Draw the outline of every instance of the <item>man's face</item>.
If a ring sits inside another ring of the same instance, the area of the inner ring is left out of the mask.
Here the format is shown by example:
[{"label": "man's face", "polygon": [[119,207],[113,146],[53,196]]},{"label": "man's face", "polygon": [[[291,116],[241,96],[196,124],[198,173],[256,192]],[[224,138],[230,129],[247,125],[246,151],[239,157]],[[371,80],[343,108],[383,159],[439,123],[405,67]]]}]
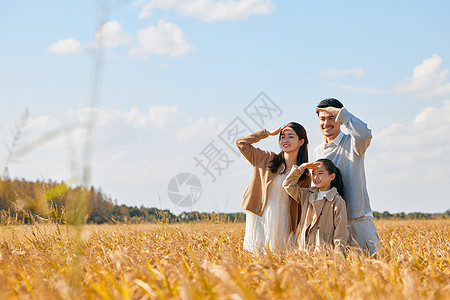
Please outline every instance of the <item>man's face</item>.
[{"label": "man's face", "polygon": [[327,138],[333,140],[340,133],[340,129],[341,123],[337,122],[336,121],[336,115],[330,113],[325,111],[320,111],[319,114],[319,121],[320,129],[323,135]]}]

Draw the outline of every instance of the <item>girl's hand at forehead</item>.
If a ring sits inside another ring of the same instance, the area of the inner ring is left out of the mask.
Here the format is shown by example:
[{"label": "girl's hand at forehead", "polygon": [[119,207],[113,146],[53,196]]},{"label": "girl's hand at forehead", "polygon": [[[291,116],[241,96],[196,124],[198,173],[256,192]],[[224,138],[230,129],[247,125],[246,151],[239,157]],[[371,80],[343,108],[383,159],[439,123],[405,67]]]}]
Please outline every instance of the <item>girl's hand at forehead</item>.
[{"label": "girl's hand at forehead", "polygon": [[282,126],[274,130],[269,131],[269,135],[272,135],[270,136],[276,135],[284,130],[287,126],[288,125],[283,125],[285,126]]},{"label": "girl's hand at forehead", "polygon": [[317,169],[320,165],[322,163],[318,162],[306,162],[308,163],[304,163],[298,167],[297,166],[297,170],[301,170],[310,169]]}]

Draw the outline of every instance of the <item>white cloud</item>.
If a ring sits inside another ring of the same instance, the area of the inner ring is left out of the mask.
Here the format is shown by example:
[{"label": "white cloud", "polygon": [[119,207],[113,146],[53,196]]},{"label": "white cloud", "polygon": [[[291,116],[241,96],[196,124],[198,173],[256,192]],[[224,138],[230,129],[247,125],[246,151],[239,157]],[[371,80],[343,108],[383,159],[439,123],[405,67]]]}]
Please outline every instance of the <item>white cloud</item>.
[{"label": "white cloud", "polygon": [[82,52],[82,48],[80,42],[73,38],[68,38],[70,39],[60,39],[56,42],[51,45],[48,49],[47,52],[51,54],[63,55],[70,54],[78,54]]},{"label": "white cloud", "polygon": [[345,90],[356,93],[369,94],[381,94],[386,92],[383,89],[370,87],[361,87],[350,85],[333,85],[336,86],[340,89]]},{"label": "white cloud", "polygon": [[156,26],[149,25],[145,28],[138,31],[137,34],[138,45],[129,50],[129,54],[136,55],[146,58],[150,54],[177,56],[185,55],[192,50],[192,46],[187,42],[183,31],[177,25],[162,19],[158,21]]},{"label": "white cloud", "polygon": [[122,45],[128,45],[131,40],[131,36],[123,30],[122,26],[119,22],[115,21],[104,23],[95,34],[94,41],[88,45],[97,47],[110,48],[115,48]]},{"label": "white cloud", "polygon": [[344,69],[340,70],[336,69],[332,69],[320,72],[322,77],[331,78],[336,78],[343,77],[348,75],[352,75],[358,77],[358,78],[363,76],[364,74],[363,70],[360,68],[356,69],[355,68],[351,69]]},{"label": "white cloud", "polygon": [[259,15],[271,13],[275,7],[270,1],[258,0],[223,0],[219,1],[209,0],[171,0],[167,1],[163,0],[152,0],[145,4],[143,0],[135,2],[135,6],[143,6],[141,13],[139,14],[139,18],[144,18],[149,16],[154,9],[158,9],[169,10],[174,9],[181,15],[194,17],[206,22],[231,21],[245,19],[252,15]]},{"label": "white cloud", "polygon": [[35,118],[31,118],[27,120],[26,125],[27,128],[31,128],[34,130],[38,129],[40,130],[44,130],[50,128],[55,128],[61,126],[61,121],[49,115],[42,115]]},{"label": "white cloud", "polygon": [[181,114],[179,111],[177,106],[154,106],[149,108],[149,112],[150,120],[152,123],[160,128],[166,128],[171,124],[178,120],[181,116]]},{"label": "white cloud", "polygon": [[396,83],[393,87],[396,92],[401,93],[413,93],[420,97],[426,98],[429,97],[434,97],[450,95],[450,82],[447,81],[449,70],[442,68],[442,58],[435,54],[433,54],[431,58],[428,58],[422,61],[422,63],[414,68],[412,76],[400,82]]},{"label": "white cloud", "polygon": [[377,146],[384,152],[389,152],[389,156],[396,159],[394,163],[398,163],[406,165],[412,163],[414,168],[419,164],[428,163],[432,161],[438,164],[437,157],[430,156],[431,153],[447,152],[450,156],[450,135],[447,133],[450,132],[450,100],[445,100],[441,108],[428,107],[418,114],[412,122],[408,124],[394,124],[378,133],[375,137]]},{"label": "white cloud", "polygon": [[[326,78],[334,78],[332,79],[350,76],[354,76],[358,78],[363,77],[364,73],[363,69],[359,68],[354,68],[350,69],[340,69],[342,70],[335,69],[331,69],[320,72],[320,76]],[[328,84],[328,86],[335,86],[340,89],[345,90],[356,93],[369,94],[381,94],[386,92],[383,89],[371,87],[363,87],[351,85],[340,85],[333,83],[332,84]]]},{"label": "white cloud", "polygon": [[[150,25],[143,29],[137,31],[136,36],[136,44],[127,53],[145,58],[150,54],[176,56],[182,56],[194,49],[188,42],[182,29],[175,24],[162,19],[160,19],[156,26]],[[112,49],[121,46],[126,46],[130,44],[132,36],[123,30],[122,25],[116,21],[104,23],[96,33],[93,41],[83,45],[78,41],[72,38],[70,39],[60,40],[49,47],[48,53],[61,55],[70,54],[77,54],[82,52],[84,48],[100,48]],[[105,55],[105,61],[110,62],[118,59],[116,54],[108,50]]]},{"label": "white cloud", "polygon": [[201,139],[206,139],[216,137],[221,133],[226,126],[226,123],[219,120],[215,118],[201,118],[195,121],[190,121],[189,124],[178,129],[176,135],[178,141],[183,142],[188,140]]},{"label": "white cloud", "polygon": [[[440,186],[450,175],[450,166],[447,161],[450,153],[450,100],[445,100],[441,108],[428,107],[418,114],[410,124],[394,124],[375,134],[372,144],[368,152],[367,168],[370,172],[371,178],[369,184],[371,185],[370,192],[381,207],[388,208],[390,212],[407,211],[424,211],[433,212],[444,211],[449,208],[443,206]],[[423,206],[426,200],[427,205]]]},{"label": "white cloud", "polygon": [[127,125],[137,129],[148,129],[155,128],[164,129],[178,120],[181,115],[177,106],[153,106],[148,108],[148,113],[142,113],[136,108],[132,108],[128,111],[122,111],[118,109],[111,108],[105,109],[98,109],[86,108],[74,110],[72,109],[65,114],[68,119],[75,119],[78,123],[83,124],[87,121],[91,113],[97,114],[97,123],[99,127],[108,126],[115,124],[122,124],[119,126]]},{"label": "white cloud", "polygon": [[[122,25],[116,21],[112,21],[106,23],[101,26],[99,30],[95,34],[94,41],[83,45],[80,42],[73,38],[65,39],[60,39],[55,43],[50,46],[47,52],[51,54],[65,55],[68,54],[78,54],[83,52],[83,47],[93,47],[112,48],[116,48],[122,45],[128,45],[131,40],[131,36],[122,29]],[[108,52],[106,57],[107,61],[112,61],[117,59],[117,56],[110,52]]]}]

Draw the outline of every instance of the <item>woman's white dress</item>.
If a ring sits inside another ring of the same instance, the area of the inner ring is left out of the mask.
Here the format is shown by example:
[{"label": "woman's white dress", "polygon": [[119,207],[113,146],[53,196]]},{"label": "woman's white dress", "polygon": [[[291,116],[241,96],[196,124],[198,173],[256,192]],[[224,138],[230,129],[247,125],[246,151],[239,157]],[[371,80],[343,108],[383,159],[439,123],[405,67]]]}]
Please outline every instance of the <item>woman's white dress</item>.
[{"label": "woman's white dress", "polygon": [[288,172],[282,174],[278,174],[269,185],[268,190],[267,204],[261,217],[249,211],[246,212],[246,225],[243,248],[248,251],[265,253],[268,248],[271,252],[276,251],[284,252],[288,249],[289,241],[289,196],[282,186],[283,181],[287,176]]}]

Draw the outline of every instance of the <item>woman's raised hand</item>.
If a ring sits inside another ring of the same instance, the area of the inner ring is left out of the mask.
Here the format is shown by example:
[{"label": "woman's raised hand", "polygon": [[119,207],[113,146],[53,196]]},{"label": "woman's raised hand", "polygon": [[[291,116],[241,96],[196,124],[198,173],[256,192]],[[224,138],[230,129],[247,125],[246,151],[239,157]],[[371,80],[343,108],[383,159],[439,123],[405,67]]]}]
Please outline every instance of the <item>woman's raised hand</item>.
[{"label": "woman's raised hand", "polygon": [[269,131],[269,135],[276,135],[281,132],[283,132],[281,131],[287,127],[287,125],[283,125],[285,126],[282,126],[274,130]]}]

